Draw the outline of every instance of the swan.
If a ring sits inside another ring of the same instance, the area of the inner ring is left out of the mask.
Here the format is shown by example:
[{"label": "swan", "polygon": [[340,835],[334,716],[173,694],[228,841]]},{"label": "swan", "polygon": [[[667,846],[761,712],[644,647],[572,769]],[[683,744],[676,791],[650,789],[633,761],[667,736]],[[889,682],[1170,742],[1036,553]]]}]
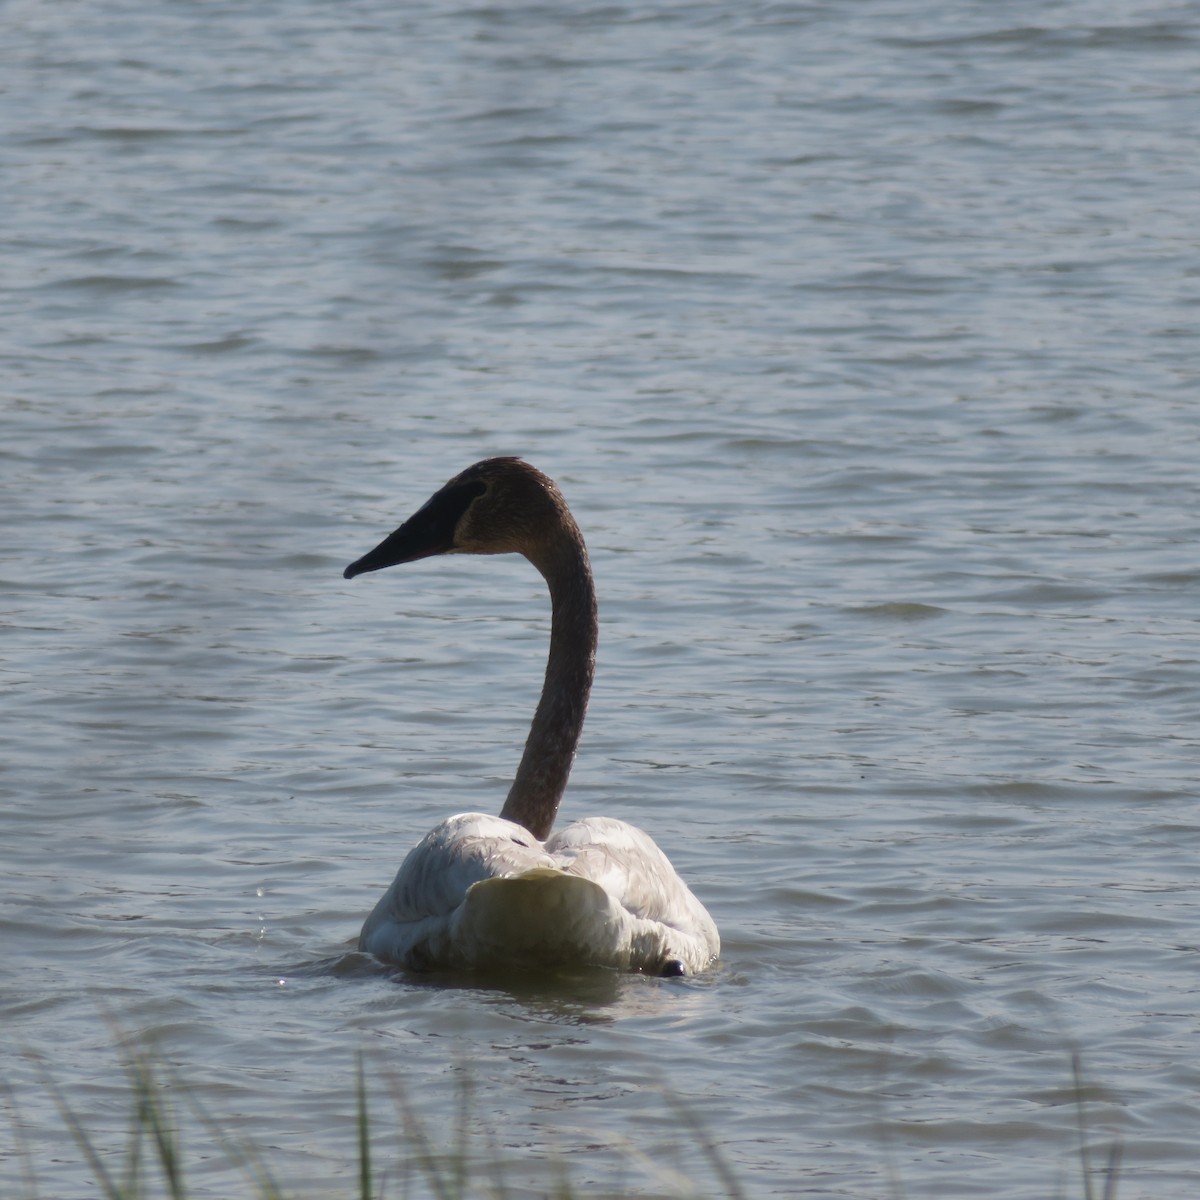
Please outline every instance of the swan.
[{"label": "swan", "polygon": [[647,833],[617,819],[593,816],[551,833],[580,736],[593,677],[597,634],[596,595],[584,539],[555,482],[519,458],[492,458],[478,462],[447,482],[407,521],[343,572],[347,578],[440,554],[523,554],[545,577],[553,606],[550,645],[543,687],[520,763],[500,815],[465,813],[444,819],[408,853],[394,880],[363,925],[357,948],[382,960],[416,970],[450,968],[528,968],[591,965],[663,975],[683,975],[700,971],[716,960],[720,943],[715,923]]}]

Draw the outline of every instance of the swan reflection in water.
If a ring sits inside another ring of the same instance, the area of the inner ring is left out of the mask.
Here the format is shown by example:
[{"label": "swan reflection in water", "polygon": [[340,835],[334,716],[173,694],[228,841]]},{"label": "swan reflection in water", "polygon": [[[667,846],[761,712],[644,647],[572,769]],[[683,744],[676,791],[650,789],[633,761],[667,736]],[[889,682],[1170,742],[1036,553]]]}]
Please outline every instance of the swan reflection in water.
[{"label": "swan reflection in water", "polygon": [[474,464],[443,486],[406,522],[343,572],[346,578],[440,554],[523,554],[546,578],[552,602],[552,625],[545,681],[521,760],[500,816],[467,812],[443,820],[407,855],[394,880],[362,927],[358,949],[411,969],[476,969],[598,966],[663,975],[694,974],[716,961],[720,943],[714,922],[647,833],[607,816],[579,820],[551,833],[581,732],[593,676],[597,635],[596,597],[584,539],[557,486],[537,469],[517,458],[492,458]]}]

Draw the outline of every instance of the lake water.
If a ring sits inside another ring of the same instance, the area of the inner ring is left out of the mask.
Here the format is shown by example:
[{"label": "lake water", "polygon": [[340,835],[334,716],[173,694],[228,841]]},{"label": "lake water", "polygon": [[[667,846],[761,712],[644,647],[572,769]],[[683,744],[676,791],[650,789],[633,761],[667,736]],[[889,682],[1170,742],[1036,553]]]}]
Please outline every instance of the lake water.
[{"label": "lake water", "polygon": [[[49,1092],[57,1084],[117,1170],[131,1101],[120,1042],[140,1045],[231,1134],[251,1141],[293,1195],[355,1195],[355,1054],[365,1059],[377,1159],[397,1196],[411,1168],[391,1093],[401,1090],[440,1147],[464,1124],[474,1155],[501,1161],[510,1195],[543,1195],[565,1174],[584,1196],[729,1190],[701,1145],[711,1143],[747,1196],[1082,1197],[1081,1139],[1100,1195],[1111,1147],[1121,1146],[1120,1200],[1200,1195],[1200,404],[1198,400],[1200,11],[1194,3],[966,2],[454,3],[45,4],[16,0],[0,12],[2,690],[0,1194],[45,1196],[69,1200],[99,1191]],[[559,480],[590,543],[601,601],[598,682],[563,817],[608,813],[646,827],[713,913],[725,940],[720,965],[704,977],[439,982],[396,975],[352,951],[359,926],[409,847],[447,813],[500,807],[539,687],[549,623],[543,583],[522,559],[438,559],[348,583],[340,572],[466,464],[493,453],[522,455]],[[253,1187],[181,1101],[192,1196],[250,1195]]]}]

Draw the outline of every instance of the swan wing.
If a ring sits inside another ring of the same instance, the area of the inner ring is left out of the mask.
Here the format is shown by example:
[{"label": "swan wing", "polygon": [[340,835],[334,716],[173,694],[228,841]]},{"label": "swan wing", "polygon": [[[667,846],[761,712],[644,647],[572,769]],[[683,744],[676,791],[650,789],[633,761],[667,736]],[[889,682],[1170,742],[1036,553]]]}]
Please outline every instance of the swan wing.
[{"label": "swan wing", "polygon": [[435,827],[407,855],[393,881],[364,924],[357,947],[387,961],[412,966],[423,966],[443,960],[436,948],[452,937],[455,920],[471,887],[485,880],[519,875],[534,869],[554,868],[554,862],[525,828],[498,817],[474,812],[452,816]]},{"label": "swan wing", "polygon": [[674,961],[690,974],[711,964],[720,952],[719,934],[710,916],[675,871],[666,856],[646,832],[614,818],[589,818],[572,823],[548,839],[544,848],[564,872],[595,882],[624,914],[632,943],[630,967],[659,971]]}]

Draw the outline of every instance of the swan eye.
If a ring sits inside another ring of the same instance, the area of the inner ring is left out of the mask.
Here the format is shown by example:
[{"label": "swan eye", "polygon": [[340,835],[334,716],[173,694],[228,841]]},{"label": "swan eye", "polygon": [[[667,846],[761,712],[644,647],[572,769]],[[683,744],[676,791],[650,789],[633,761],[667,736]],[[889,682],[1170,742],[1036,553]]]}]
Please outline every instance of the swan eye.
[{"label": "swan eye", "polygon": [[524,848],[528,848],[528,843],[514,836],[511,839],[513,843]]}]

